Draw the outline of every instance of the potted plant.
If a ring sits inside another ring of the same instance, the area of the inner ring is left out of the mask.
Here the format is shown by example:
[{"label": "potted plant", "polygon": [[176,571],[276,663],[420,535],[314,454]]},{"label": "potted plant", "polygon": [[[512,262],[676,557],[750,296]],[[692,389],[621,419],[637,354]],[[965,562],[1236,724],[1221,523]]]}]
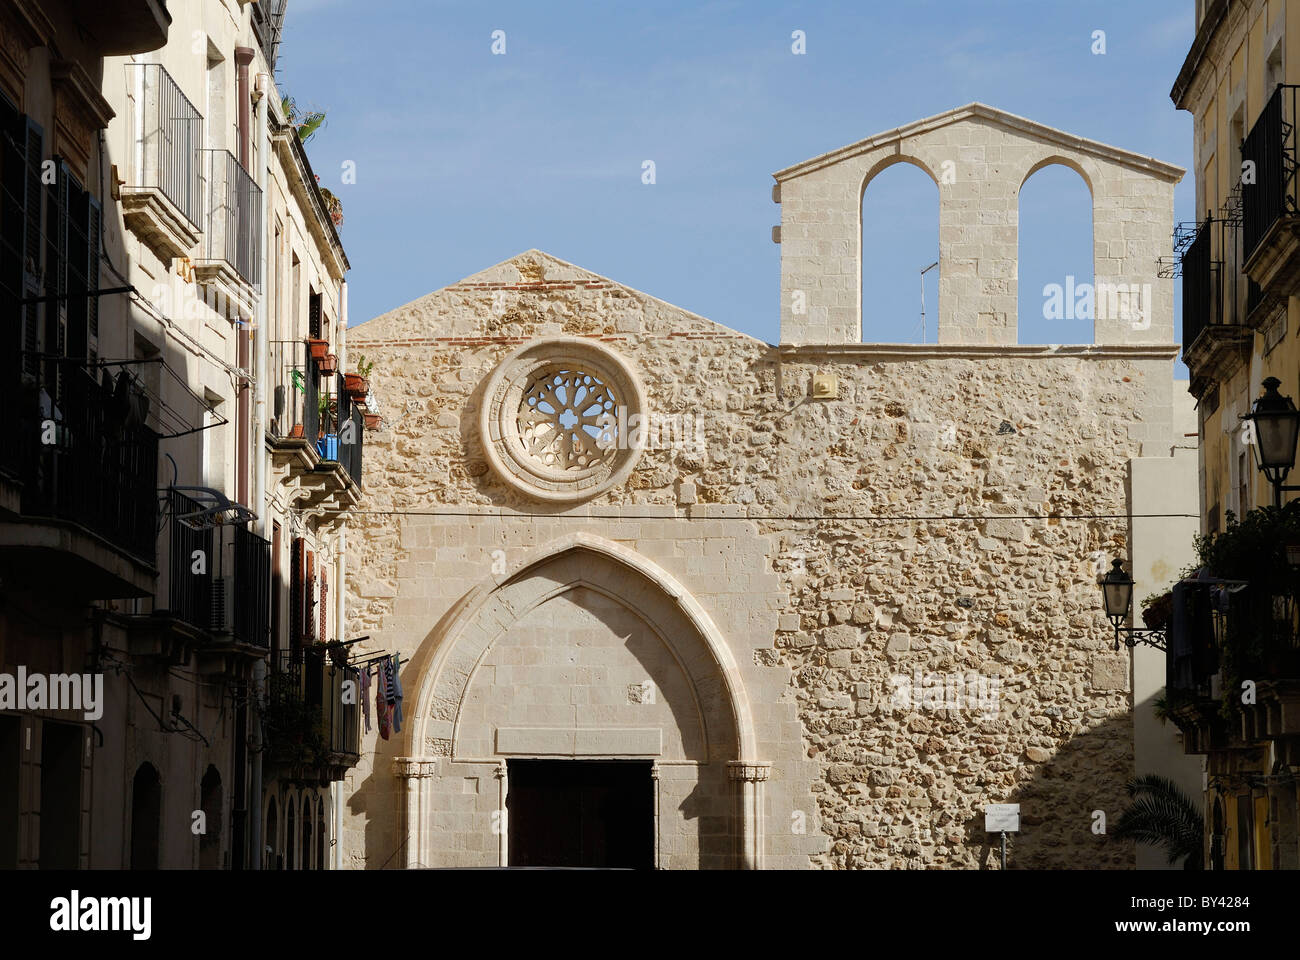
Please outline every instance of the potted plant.
[{"label": "potted plant", "polygon": [[365,427],[368,431],[379,429],[381,422],[381,417],[379,413],[367,411],[364,415]]},{"label": "potted plant", "polygon": [[327,339],[313,338],[308,338],[307,342],[310,348],[312,359],[316,362],[318,366],[327,359],[328,353],[329,343]]},{"label": "potted plant", "polygon": [[1162,630],[1167,628],[1172,624],[1173,606],[1173,599],[1172,590],[1167,590],[1159,594],[1152,594],[1145,598],[1142,605],[1142,619],[1147,628],[1155,630]]},{"label": "potted plant", "polygon": [[369,393],[369,377],[374,365],[372,361],[367,361],[365,356],[361,355],[358,359],[356,373],[345,374],[345,387],[354,399],[362,399]]},{"label": "potted plant", "polygon": [[319,422],[318,439],[316,444],[319,455],[326,460],[338,460],[338,437],[334,422],[337,406],[337,399],[327,394],[321,394],[318,401]]},{"label": "potted plant", "polygon": [[337,373],[338,359],[336,354],[330,353],[319,364],[320,372],[325,375],[333,375]]}]

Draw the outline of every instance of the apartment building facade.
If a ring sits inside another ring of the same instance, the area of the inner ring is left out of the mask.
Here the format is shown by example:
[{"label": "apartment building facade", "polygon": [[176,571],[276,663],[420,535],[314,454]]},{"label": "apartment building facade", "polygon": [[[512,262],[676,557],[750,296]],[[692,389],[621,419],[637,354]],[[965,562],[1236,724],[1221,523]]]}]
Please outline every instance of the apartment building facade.
[{"label": "apartment building facade", "polygon": [[362,389],[346,389],[346,253],[273,73],[285,4],[220,0],[168,5],[157,0],[87,4],[5,0],[0,6],[5,41],[0,96],[4,112],[4,357],[19,434],[4,456],[0,527],[0,676],[77,676],[103,691],[93,710],[72,710],[52,696],[0,709],[0,867],[324,868],[330,865],[338,780],[357,755],[357,707],[341,695],[350,674],[339,634],[345,518],[361,496],[361,456],[366,420]]},{"label": "apartment building facade", "polygon": [[1183,287],[1183,352],[1200,423],[1201,533],[1216,539],[1201,546],[1204,573],[1225,582],[1192,598],[1185,633],[1170,652],[1166,696],[1189,751],[1206,758],[1206,866],[1219,869],[1300,869],[1296,773],[1300,767],[1300,637],[1295,616],[1296,577],[1285,550],[1295,518],[1294,493],[1275,488],[1258,466],[1261,446],[1252,413],[1270,383],[1282,396],[1300,396],[1300,251],[1296,245],[1297,94],[1300,82],[1300,4],[1290,0],[1196,0],[1196,35],[1170,94],[1174,105],[1193,116],[1197,222],[1180,227],[1174,238]]}]

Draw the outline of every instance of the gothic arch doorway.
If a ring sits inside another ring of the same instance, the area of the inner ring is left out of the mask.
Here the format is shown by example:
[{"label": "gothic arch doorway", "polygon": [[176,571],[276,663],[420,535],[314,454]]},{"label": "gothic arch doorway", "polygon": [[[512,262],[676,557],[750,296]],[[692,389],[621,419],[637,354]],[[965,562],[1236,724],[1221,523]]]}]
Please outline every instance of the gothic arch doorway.
[{"label": "gothic arch doorway", "polygon": [[[398,761],[398,775],[406,780],[404,808],[409,866],[511,865],[511,852],[545,866],[550,833],[567,832],[582,849],[634,850],[616,857],[630,865],[689,868],[761,865],[761,791],[768,767],[755,758],[755,738],[740,672],[720,632],[697,601],[655,564],[623,546],[595,537],[574,534],[525,559],[511,572],[468,593],[428,637],[411,665],[418,692],[409,732],[409,756]],[[593,831],[592,810],[616,811],[625,828],[614,835]],[[622,865],[597,860],[579,865]]]}]

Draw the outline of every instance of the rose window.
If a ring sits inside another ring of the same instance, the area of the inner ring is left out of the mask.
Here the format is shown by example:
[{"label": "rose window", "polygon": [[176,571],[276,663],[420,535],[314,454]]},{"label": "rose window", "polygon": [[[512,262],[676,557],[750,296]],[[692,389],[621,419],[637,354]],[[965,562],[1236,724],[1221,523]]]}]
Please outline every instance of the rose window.
[{"label": "rose window", "polygon": [[555,338],[530,342],[505,358],[487,382],[479,420],[485,455],[499,477],[515,489],[537,499],[556,501],[585,500],[625,480],[641,452],[620,439],[620,431],[644,418],[646,406],[640,382],[619,355],[599,342],[576,338]]},{"label": "rose window", "polygon": [[525,387],[518,417],[519,436],[527,453],[545,466],[567,471],[584,470],[600,462],[610,460],[618,451],[618,401],[611,389],[596,376],[583,370],[549,368]]}]

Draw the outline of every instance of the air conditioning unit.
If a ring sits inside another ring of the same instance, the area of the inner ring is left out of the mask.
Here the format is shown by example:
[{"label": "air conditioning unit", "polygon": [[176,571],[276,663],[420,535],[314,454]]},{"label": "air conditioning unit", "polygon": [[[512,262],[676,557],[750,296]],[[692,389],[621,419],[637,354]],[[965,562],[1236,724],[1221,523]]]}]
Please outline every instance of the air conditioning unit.
[{"label": "air conditioning unit", "polygon": [[234,607],[235,597],[234,578],[228,577],[214,577],[211,586],[211,606],[209,630],[214,633],[231,633],[234,628]]}]

